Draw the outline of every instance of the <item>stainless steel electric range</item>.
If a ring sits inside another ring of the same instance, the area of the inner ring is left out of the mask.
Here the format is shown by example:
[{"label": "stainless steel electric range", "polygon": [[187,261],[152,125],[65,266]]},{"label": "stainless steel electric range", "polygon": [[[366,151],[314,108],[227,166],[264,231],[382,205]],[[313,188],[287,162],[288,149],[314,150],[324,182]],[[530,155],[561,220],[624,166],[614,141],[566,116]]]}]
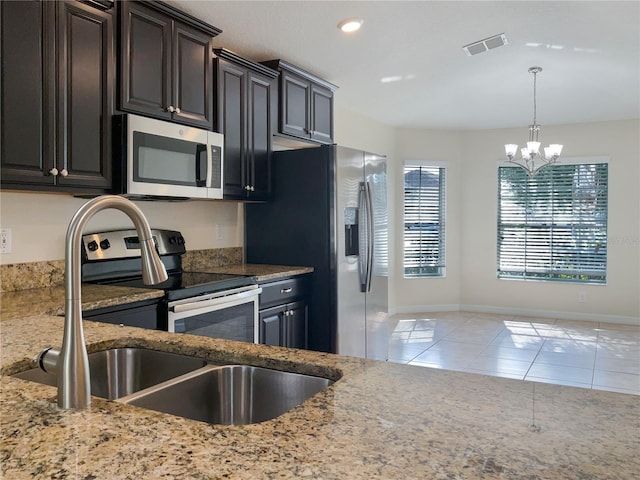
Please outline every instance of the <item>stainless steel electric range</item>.
[{"label": "stainless steel electric range", "polygon": [[135,230],[119,230],[83,235],[83,253],[82,278],[85,283],[143,288],[163,289],[165,294],[159,305],[157,328],[171,332],[195,334],[204,336],[259,343],[258,303],[261,290],[258,286],[256,277],[251,276],[182,270],[182,255],[186,252],[184,236],[178,231],[152,229],[157,249],[169,275],[168,280],[158,285],[145,285],[142,280],[139,238]]}]

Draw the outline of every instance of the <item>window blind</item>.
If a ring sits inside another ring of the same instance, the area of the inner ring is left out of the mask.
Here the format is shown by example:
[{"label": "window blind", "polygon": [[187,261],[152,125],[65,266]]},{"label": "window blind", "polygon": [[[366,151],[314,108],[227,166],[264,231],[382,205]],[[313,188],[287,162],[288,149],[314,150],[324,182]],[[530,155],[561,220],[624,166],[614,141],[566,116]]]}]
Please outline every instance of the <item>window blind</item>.
[{"label": "window blind", "polygon": [[606,279],[607,253],[608,169],[606,163],[592,164],[555,165],[543,168],[531,179],[521,167],[499,167],[498,216],[498,277],[595,283],[604,283]]},{"label": "window blind", "polygon": [[404,165],[404,277],[444,276],[445,263],[445,203],[446,191],[445,186],[446,168],[416,165]]}]

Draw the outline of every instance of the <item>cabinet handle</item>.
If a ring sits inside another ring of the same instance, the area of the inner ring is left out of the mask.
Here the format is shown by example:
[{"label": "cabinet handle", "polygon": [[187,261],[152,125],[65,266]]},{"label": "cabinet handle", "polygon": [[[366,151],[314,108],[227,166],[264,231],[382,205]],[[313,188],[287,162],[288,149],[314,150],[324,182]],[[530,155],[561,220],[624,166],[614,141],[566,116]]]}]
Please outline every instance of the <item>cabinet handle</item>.
[{"label": "cabinet handle", "polygon": [[172,113],[176,110],[175,109],[171,104],[168,108],[167,106],[167,111]]},{"label": "cabinet handle", "polygon": [[68,172],[67,169],[64,169],[60,171],[60,175],[64,176],[62,177],[66,177],[68,176]]},{"label": "cabinet handle", "polygon": [[179,114],[181,113],[181,109],[178,107],[175,108],[175,113]]},{"label": "cabinet handle", "polygon": [[250,191],[251,188],[250,185],[245,185],[244,189],[248,191]]},{"label": "cabinet handle", "polygon": [[49,170],[49,174],[51,174],[52,176],[56,176],[60,173],[59,172],[57,168],[54,167]]},{"label": "cabinet handle", "polygon": [[281,294],[290,293],[292,292],[292,287],[287,287],[289,288],[284,288],[280,290],[280,292]]},{"label": "cabinet handle", "polygon": [[250,191],[253,191],[251,192],[255,191],[255,187],[254,186],[250,186]]}]

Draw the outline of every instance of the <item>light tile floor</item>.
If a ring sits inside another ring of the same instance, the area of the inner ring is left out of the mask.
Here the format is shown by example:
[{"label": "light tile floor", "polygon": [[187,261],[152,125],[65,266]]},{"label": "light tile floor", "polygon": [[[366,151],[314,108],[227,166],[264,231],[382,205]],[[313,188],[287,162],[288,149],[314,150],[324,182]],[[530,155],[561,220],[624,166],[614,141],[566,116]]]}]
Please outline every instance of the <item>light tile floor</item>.
[{"label": "light tile floor", "polygon": [[640,326],[592,322],[572,321],[466,312],[443,312],[425,314],[397,315],[391,316],[391,332],[389,342],[389,361],[414,365],[519,379],[640,395]]}]

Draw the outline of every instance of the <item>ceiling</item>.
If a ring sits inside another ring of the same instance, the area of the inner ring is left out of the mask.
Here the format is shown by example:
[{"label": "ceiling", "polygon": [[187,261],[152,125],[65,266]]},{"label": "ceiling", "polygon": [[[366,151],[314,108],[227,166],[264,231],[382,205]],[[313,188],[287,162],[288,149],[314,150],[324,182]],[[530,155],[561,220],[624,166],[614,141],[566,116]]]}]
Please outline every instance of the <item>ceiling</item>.
[{"label": "ceiling", "polygon": [[[282,58],[339,86],[336,96],[339,105],[392,126],[451,129],[486,129],[528,125],[533,119],[533,76],[526,71],[531,66],[541,66],[544,70],[537,79],[537,121],[542,125],[640,118],[640,1],[258,1],[168,0],[175,6],[223,30],[214,43],[255,61]],[[463,52],[461,46],[501,33],[506,33],[508,45],[470,57]],[[337,22],[349,17],[364,18],[363,28],[355,34],[344,34],[336,28]],[[401,77],[399,81],[383,83],[380,78]]]}]

